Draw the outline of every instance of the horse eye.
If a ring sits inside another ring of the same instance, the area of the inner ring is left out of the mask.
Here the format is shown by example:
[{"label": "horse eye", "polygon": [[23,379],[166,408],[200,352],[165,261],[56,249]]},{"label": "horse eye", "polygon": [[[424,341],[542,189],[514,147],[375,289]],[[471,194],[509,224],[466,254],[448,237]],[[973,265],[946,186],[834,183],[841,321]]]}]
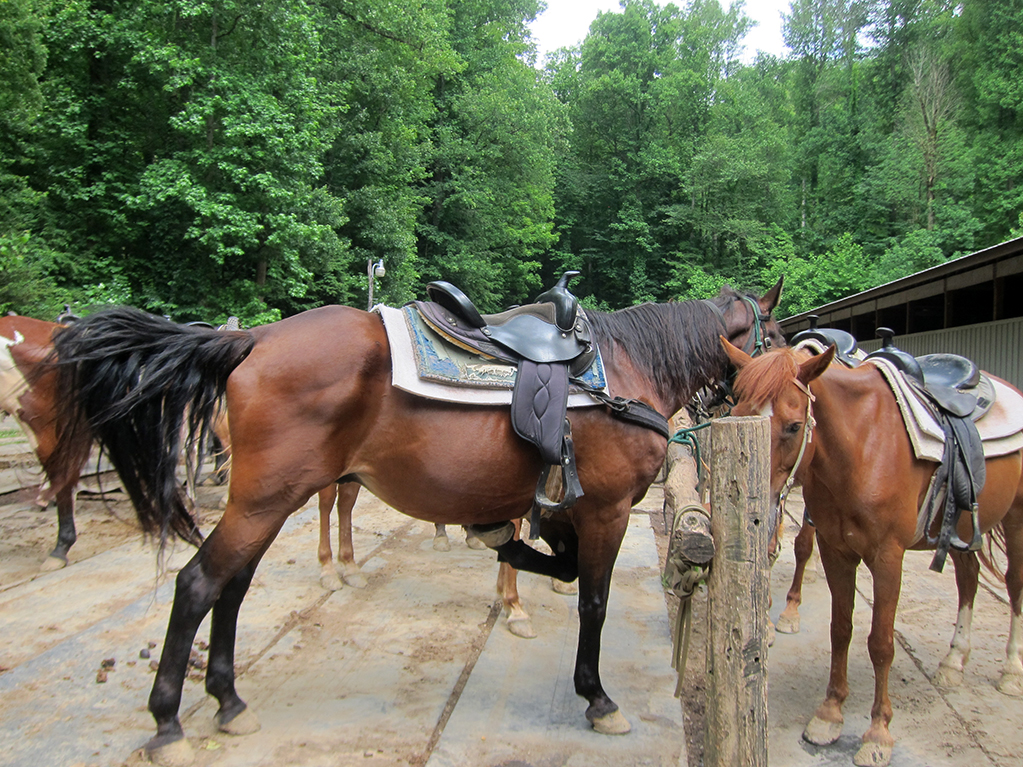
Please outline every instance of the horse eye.
[{"label": "horse eye", "polygon": [[787,426],[785,430],[788,435],[796,435],[801,431],[802,427],[802,422],[793,422]]}]

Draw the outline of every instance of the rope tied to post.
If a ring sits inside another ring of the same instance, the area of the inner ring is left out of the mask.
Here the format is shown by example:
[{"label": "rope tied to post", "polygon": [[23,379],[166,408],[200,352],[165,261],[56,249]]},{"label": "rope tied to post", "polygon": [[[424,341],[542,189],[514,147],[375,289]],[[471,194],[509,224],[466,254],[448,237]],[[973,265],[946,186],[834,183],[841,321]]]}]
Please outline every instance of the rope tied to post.
[{"label": "rope tied to post", "polygon": [[701,563],[694,562],[684,555],[679,541],[686,532],[682,523],[683,518],[693,521],[692,513],[698,515],[695,519],[705,519],[709,528],[709,514],[703,506],[696,504],[688,504],[676,512],[673,522],[662,581],[664,586],[679,598],[678,610],[672,629],[672,667],[679,675],[673,696],[680,697],[689,650],[693,611],[691,599],[700,584],[706,580],[709,574],[711,558]]}]

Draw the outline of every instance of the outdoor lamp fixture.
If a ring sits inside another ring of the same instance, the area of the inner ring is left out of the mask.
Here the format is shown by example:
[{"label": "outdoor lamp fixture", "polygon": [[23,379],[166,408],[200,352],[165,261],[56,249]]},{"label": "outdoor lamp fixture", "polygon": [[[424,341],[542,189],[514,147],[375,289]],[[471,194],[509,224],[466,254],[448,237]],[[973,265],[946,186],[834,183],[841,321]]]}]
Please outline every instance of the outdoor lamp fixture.
[{"label": "outdoor lamp fixture", "polygon": [[382,258],[375,263],[371,257],[367,264],[368,290],[368,310],[372,309],[374,304],[373,300],[374,294],[375,278],[383,278],[386,273]]}]

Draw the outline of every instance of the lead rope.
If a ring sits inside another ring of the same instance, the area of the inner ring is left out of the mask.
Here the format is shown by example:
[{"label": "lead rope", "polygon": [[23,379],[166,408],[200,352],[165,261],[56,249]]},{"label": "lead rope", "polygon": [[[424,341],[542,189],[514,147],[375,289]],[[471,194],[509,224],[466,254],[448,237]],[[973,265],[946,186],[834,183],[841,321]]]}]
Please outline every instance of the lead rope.
[{"label": "lead rope", "polygon": [[672,547],[671,542],[674,538],[680,520],[687,512],[694,511],[710,518],[705,508],[696,504],[689,504],[677,512],[675,516],[669,541],[669,552],[663,578],[663,586],[680,598],[675,621],[672,627],[672,657],[671,666],[677,673],[677,682],[674,694],[675,698],[680,697],[689,650],[693,610],[691,598],[700,584],[706,580],[709,574],[709,565],[700,565],[687,561],[679,552],[679,547]]}]

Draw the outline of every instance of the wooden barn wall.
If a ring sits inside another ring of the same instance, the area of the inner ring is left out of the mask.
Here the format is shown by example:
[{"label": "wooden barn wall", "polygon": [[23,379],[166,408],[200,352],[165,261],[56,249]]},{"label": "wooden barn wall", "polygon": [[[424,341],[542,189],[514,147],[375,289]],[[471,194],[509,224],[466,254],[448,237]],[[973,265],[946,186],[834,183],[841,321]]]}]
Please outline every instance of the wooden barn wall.
[{"label": "wooden barn wall", "polygon": [[[1005,320],[894,337],[896,346],[916,356],[940,352],[956,353],[973,360],[984,370],[1008,381],[1023,390],[1023,361],[1020,356],[1023,351],[1023,317]],[[859,346],[869,352],[880,348],[881,341],[875,340],[859,342]]]}]

